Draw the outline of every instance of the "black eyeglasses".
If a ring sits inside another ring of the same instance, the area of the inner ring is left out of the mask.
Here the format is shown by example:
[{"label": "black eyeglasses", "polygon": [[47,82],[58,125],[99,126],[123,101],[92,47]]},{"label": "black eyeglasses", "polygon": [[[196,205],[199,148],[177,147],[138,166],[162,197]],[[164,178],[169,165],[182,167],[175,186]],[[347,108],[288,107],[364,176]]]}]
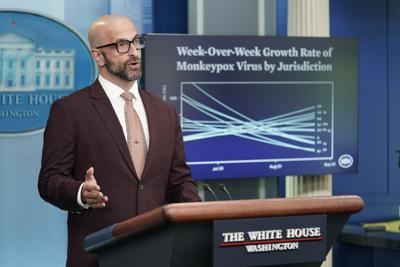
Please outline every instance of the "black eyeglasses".
[{"label": "black eyeglasses", "polygon": [[127,40],[123,40],[108,44],[96,47],[97,49],[111,46],[115,46],[116,49],[118,53],[122,54],[127,53],[130,49],[132,43],[136,49],[139,50],[144,48],[145,46],[146,35],[141,35],[137,34],[131,41]]}]

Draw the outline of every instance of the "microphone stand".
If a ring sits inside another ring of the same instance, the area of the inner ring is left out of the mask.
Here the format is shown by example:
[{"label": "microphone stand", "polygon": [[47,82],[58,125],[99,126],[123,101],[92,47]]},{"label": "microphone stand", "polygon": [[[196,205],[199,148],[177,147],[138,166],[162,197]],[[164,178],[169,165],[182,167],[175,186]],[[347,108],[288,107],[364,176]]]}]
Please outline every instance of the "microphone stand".
[{"label": "microphone stand", "polygon": [[228,189],[227,188],[223,183],[219,183],[219,184],[218,186],[221,191],[222,191],[228,196],[229,200],[232,200],[231,196]]},{"label": "microphone stand", "polygon": [[215,201],[216,201],[218,200],[214,191],[208,183],[205,183],[204,185],[204,189],[210,193],[211,193]]}]

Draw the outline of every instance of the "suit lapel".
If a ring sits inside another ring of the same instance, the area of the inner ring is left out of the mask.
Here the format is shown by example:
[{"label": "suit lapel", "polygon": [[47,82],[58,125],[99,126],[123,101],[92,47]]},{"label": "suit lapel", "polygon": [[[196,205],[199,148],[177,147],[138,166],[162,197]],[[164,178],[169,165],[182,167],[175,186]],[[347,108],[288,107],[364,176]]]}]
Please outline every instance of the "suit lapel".
[{"label": "suit lapel", "polygon": [[91,95],[92,103],[98,114],[101,118],[113,139],[117,146],[121,154],[123,159],[129,167],[134,176],[137,177],[129,151],[122,128],[113,108],[111,103],[108,98],[101,86],[97,79],[91,87]]},{"label": "suit lapel", "polygon": [[148,123],[149,129],[150,140],[148,153],[146,159],[145,165],[142,176],[142,179],[146,177],[146,174],[149,170],[151,168],[151,164],[155,154],[158,146],[159,135],[160,131],[159,127],[159,123],[157,123],[157,119],[158,119],[156,114],[157,108],[152,100],[152,97],[141,89],[138,89],[145,109]]}]

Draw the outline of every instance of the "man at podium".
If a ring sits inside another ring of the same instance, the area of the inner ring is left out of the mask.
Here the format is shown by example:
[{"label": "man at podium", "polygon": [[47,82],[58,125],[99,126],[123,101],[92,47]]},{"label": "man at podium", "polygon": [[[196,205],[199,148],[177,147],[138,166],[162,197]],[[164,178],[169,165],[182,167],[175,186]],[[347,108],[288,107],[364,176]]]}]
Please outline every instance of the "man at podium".
[{"label": "man at podium", "polygon": [[45,132],[41,168],[38,181],[38,186],[41,197],[52,204],[68,212],[68,243],[67,266],[81,267],[98,266],[96,255],[85,253],[83,245],[84,238],[89,234],[100,229],[143,213],[166,203],[200,201],[190,170],[186,163],[181,127],[175,109],[165,102],[143,90],[138,89],[137,81],[141,76],[141,51],[145,44],[145,37],[137,33],[136,27],[127,17],[115,16],[106,16],[98,18],[91,26],[88,35],[92,55],[99,69],[99,75],[93,84],[62,99],[55,101],[51,109]]}]

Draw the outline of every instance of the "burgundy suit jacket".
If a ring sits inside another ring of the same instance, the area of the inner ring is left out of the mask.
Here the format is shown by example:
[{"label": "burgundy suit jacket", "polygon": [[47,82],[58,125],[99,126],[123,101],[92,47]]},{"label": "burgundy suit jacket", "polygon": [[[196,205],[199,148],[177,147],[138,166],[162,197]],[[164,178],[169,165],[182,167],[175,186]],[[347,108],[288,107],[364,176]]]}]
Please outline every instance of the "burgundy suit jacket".
[{"label": "burgundy suit jacket", "polygon": [[[185,161],[182,133],[175,109],[165,102],[143,90],[139,90],[148,118],[150,137],[149,149],[142,177],[139,181],[134,169],[122,128],[110,102],[99,82],[95,81],[92,85],[54,102],[51,109],[45,132],[41,168],[38,181],[38,189],[43,199],[60,208],[68,211],[68,243],[67,266],[80,267],[98,266],[97,257],[84,251],[83,240],[90,233],[171,202],[179,202],[200,201],[195,184],[191,176],[191,172]],[[84,179],[86,171],[90,166],[94,166],[94,175],[101,190],[110,199],[103,209],[82,210],[77,203],[77,194],[80,186]]]}]

